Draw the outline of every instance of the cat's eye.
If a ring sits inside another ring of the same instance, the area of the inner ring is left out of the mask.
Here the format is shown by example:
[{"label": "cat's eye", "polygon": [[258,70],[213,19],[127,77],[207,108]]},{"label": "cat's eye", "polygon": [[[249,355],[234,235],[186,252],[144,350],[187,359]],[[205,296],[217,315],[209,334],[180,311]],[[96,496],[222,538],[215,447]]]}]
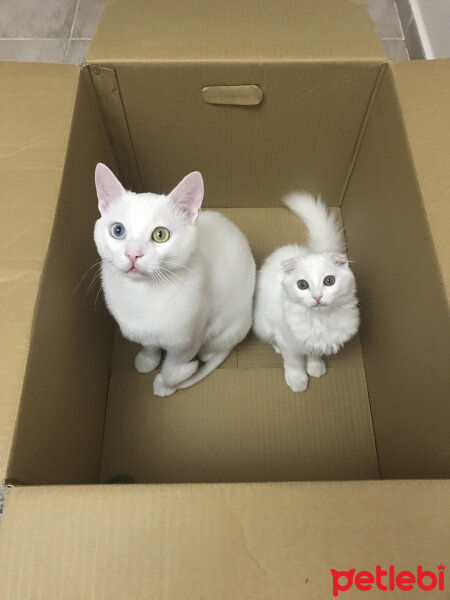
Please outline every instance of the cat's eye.
[{"label": "cat's eye", "polygon": [[333,275],[329,275],[324,278],[323,282],[325,286],[332,286],[335,282],[335,278]]},{"label": "cat's eye", "polygon": [[304,290],[308,289],[309,285],[307,281],[303,279],[302,279],[297,282],[298,289]]},{"label": "cat's eye", "polygon": [[169,231],[166,228],[162,227],[156,227],[152,233],[152,239],[156,242],[161,243],[165,242],[169,239],[170,235]]},{"label": "cat's eye", "polygon": [[114,223],[111,227],[110,232],[112,236],[113,237],[117,239],[122,239],[125,235],[126,230],[125,229],[124,225],[120,223]]}]

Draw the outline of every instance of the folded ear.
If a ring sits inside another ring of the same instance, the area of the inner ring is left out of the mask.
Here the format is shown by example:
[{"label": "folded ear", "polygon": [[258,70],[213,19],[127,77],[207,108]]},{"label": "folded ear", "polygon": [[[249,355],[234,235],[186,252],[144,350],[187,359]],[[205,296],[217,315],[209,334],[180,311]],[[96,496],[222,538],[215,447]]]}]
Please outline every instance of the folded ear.
[{"label": "folded ear", "polygon": [[348,267],[348,259],[346,255],[339,253],[331,253],[330,256],[331,260],[333,261],[335,265],[344,267]]},{"label": "folded ear", "polygon": [[98,200],[98,205],[100,213],[103,215],[109,206],[120,198],[125,192],[125,190],[119,181],[110,169],[102,163],[97,163],[95,171],[95,182]]},{"label": "folded ear", "polygon": [[194,223],[197,218],[203,200],[204,192],[204,188],[202,176],[199,172],[192,172],[185,177],[174,189],[169,195],[170,200],[179,208],[183,211],[190,222]]},{"label": "folded ear", "polygon": [[281,265],[283,269],[286,274],[292,272],[296,269],[297,265],[297,258],[293,257],[286,260],[282,261]]}]

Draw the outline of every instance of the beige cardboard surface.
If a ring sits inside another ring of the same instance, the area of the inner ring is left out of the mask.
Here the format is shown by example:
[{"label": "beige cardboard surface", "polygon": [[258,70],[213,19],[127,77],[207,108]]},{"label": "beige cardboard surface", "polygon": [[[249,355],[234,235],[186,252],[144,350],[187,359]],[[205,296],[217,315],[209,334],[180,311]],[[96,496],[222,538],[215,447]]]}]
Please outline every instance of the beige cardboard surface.
[{"label": "beige cardboard surface", "polygon": [[[205,207],[234,207],[279,206],[282,195],[294,190],[303,189],[320,194],[331,207],[339,205],[369,101],[382,66],[379,62],[319,63],[305,62],[192,62],[114,64],[118,83],[142,183],[142,190],[166,194],[190,171],[201,170],[205,181]],[[201,92],[205,86],[257,84],[265,96],[258,106],[213,105],[206,103]],[[104,113],[112,128],[119,128],[118,119],[109,113]],[[123,154],[127,154],[127,146],[122,144],[118,149]],[[138,190],[139,183],[126,181],[128,185]]]},{"label": "beige cardboard surface", "polygon": [[[449,221],[448,204],[444,203],[450,181],[448,132],[441,133],[441,127],[445,127],[445,76],[440,73],[444,63],[437,67],[430,63],[430,73],[438,69],[438,77],[432,78],[430,111],[426,103],[428,75],[424,65],[415,71],[417,99],[406,99],[405,120],[411,142],[404,131],[399,101],[406,98],[407,74],[400,70],[400,85],[404,92],[396,97],[391,70],[386,73],[373,109],[343,204],[342,212],[350,253],[356,259],[353,265],[359,284],[363,322],[361,336],[381,476],[385,478],[418,477],[447,477],[450,473],[450,407],[449,403],[450,377],[449,364],[450,330],[447,300],[438,258],[445,264],[445,235]],[[420,97],[423,116],[419,115]]]},{"label": "beige cardboard surface", "polygon": [[[15,440],[7,476],[10,480],[28,483],[89,483],[98,481],[112,338],[112,323],[101,303],[95,303],[99,282],[88,289],[98,269],[90,269],[98,260],[92,237],[92,228],[98,213],[94,181],[94,169],[97,161],[112,162],[112,156],[100,113],[96,103],[88,72],[84,70],[80,77],[66,162],[61,184],[59,201],[37,302],[31,343],[20,408],[16,426]],[[21,241],[24,254],[34,252],[32,236],[34,229],[44,229],[32,221],[35,211],[28,208],[24,219],[20,212],[12,227],[19,250]],[[33,116],[33,121],[40,121],[45,136],[45,127],[64,116],[51,112]],[[26,231],[27,235],[17,236],[18,231]],[[22,262],[26,258],[19,252]],[[29,161],[26,168],[33,168]]]},{"label": "beige cardboard surface", "polygon": [[88,54],[88,62],[127,61],[155,61],[220,60],[230,62],[248,60],[260,61],[319,60],[386,60],[380,40],[363,0],[303,0],[299,2],[291,0],[248,0],[244,3],[239,0],[192,0],[188,3],[172,0],[161,3],[154,0],[128,0],[124,2],[112,1],[107,3],[94,35]]},{"label": "beige cardboard surface", "polygon": [[[286,386],[280,357],[270,348],[260,343],[251,335],[232,354],[223,367],[196,386],[164,399],[152,397],[153,375],[137,374],[132,361],[138,347],[124,342],[117,333],[113,359],[104,442],[101,479],[105,481],[124,474],[139,482],[261,481],[366,479],[379,477],[364,371],[359,341],[355,340],[339,356],[329,359],[330,371],[318,380],[311,378],[308,392],[296,395]],[[277,246],[290,242],[305,243],[305,230],[302,222],[285,207],[262,209],[222,209],[224,213],[242,228],[248,238],[258,264]]]},{"label": "beige cardboard surface", "polygon": [[0,481],[4,479],[22,387],[35,303],[51,230],[61,177],[78,77],[78,69],[69,66],[42,64],[37,65],[1,62],[0,67],[0,104],[1,108],[0,129],[1,150],[0,157],[0,229],[2,241],[0,263],[0,318],[2,330],[0,341],[0,377],[2,384],[0,400]]},{"label": "beige cardboard surface", "polygon": [[[377,482],[178,486],[163,485],[18,488],[8,491],[0,538],[0,583],[3,598],[10,600],[39,600],[67,598],[185,600],[217,598],[225,600],[321,600],[333,598],[330,569],[375,571],[376,565],[415,572],[419,564],[436,573],[438,564],[446,564],[450,547],[450,483],[442,481]],[[448,577],[445,592],[414,590],[385,592],[373,589],[365,595],[355,587],[337,597],[358,600],[365,596],[382,600],[386,598],[438,599],[448,597]]]},{"label": "beige cardboard surface", "polygon": [[392,72],[399,101],[401,103],[404,122],[428,221],[448,300],[450,303],[450,103],[446,101],[450,96],[450,59],[426,62],[421,60],[410,63],[400,63],[391,65]]}]

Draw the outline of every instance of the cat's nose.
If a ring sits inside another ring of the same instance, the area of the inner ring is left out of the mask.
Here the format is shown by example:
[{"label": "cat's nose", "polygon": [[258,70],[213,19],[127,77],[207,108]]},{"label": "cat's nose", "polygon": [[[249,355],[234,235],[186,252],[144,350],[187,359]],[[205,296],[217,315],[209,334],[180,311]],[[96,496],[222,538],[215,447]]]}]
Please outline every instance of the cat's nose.
[{"label": "cat's nose", "polygon": [[138,258],[142,257],[144,255],[141,253],[139,253],[135,251],[131,251],[127,250],[125,253],[125,254],[129,259],[133,266],[134,266]]},{"label": "cat's nose", "polygon": [[323,296],[321,295],[319,296],[313,296],[314,300],[316,300],[316,303],[319,304],[320,304],[320,300],[321,300]]}]

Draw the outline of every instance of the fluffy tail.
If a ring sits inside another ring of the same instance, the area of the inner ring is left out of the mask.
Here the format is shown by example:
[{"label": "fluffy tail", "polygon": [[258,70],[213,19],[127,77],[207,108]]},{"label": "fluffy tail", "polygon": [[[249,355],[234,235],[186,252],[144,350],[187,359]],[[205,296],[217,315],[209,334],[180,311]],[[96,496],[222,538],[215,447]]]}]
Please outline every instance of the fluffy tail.
[{"label": "fluffy tail", "polygon": [[213,355],[210,360],[209,360],[199,368],[197,372],[189,378],[177,386],[178,389],[184,389],[196,384],[207,376],[223,363],[228,356],[230,351],[219,353]]},{"label": "fluffy tail", "polygon": [[308,247],[310,251],[315,253],[328,252],[346,253],[346,247],[343,231],[336,217],[333,213],[329,213],[326,207],[320,198],[316,199],[311,195],[306,193],[291,193],[283,199],[284,204],[295,214],[303,220],[308,230]]}]

